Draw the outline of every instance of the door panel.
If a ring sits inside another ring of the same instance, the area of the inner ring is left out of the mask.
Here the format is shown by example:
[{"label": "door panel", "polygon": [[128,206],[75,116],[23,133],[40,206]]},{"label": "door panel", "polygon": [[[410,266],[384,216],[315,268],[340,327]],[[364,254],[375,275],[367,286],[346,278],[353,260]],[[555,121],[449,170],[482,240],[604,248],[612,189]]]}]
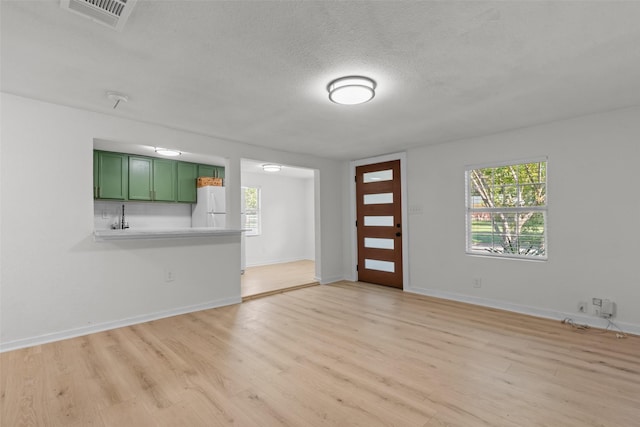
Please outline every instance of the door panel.
[{"label": "door panel", "polygon": [[394,227],[394,216],[368,215],[364,215],[364,226],[377,226]]},{"label": "door panel", "polygon": [[152,172],[152,164],[153,160],[150,158],[129,156],[129,200],[152,200],[152,191],[153,187]]},{"label": "door panel", "polygon": [[393,204],[393,193],[375,193],[373,194],[364,194],[364,198],[363,202],[365,205],[382,204]]},{"label": "door panel", "polygon": [[127,197],[127,188],[126,188],[128,169],[127,168],[127,156],[123,154],[107,152],[96,152],[94,154],[94,159],[98,162],[94,164],[94,181],[96,198],[125,200]]},{"label": "door panel", "polygon": [[365,258],[365,268],[368,269],[393,273],[395,272],[395,263],[392,261],[377,260],[369,259]]},{"label": "door panel", "polygon": [[197,201],[196,190],[196,180],[198,176],[198,164],[183,162],[178,162],[177,169],[177,198],[178,202],[194,203]]},{"label": "door panel", "polygon": [[385,170],[381,171],[368,172],[363,174],[363,183],[367,183],[383,181],[389,181],[393,179],[393,170]]},{"label": "door panel", "polygon": [[176,170],[177,162],[163,159],[153,159],[153,200],[160,201],[177,201],[176,190]]},{"label": "door panel", "polygon": [[364,244],[365,248],[391,249],[392,251],[395,247],[395,243],[394,239],[384,238],[380,238],[364,237]]},{"label": "door panel", "polygon": [[356,167],[356,192],[358,259],[358,280],[373,283],[402,288],[403,284],[402,257],[402,222],[401,199],[400,160]]}]

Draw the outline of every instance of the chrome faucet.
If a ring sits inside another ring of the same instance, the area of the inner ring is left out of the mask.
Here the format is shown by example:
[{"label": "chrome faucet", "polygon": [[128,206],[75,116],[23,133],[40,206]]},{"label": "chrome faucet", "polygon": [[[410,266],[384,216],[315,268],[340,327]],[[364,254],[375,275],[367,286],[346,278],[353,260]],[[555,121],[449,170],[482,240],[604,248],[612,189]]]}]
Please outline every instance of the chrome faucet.
[{"label": "chrome faucet", "polygon": [[123,203],[122,208],[121,218],[120,221],[115,223],[112,225],[112,229],[127,229],[129,228],[129,224],[125,220],[125,206]]},{"label": "chrome faucet", "polygon": [[127,222],[125,220],[125,206],[123,203],[122,208],[121,225],[120,229],[125,229],[129,228],[129,226]]}]

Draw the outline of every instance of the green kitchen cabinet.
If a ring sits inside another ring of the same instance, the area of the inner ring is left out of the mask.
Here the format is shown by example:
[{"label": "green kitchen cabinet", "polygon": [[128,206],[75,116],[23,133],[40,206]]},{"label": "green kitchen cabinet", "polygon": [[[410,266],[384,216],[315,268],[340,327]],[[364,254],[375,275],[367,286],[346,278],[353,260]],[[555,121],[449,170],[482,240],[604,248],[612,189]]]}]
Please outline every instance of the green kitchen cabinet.
[{"label": "green kitchen cabinet", "polygon": [[158,201],[170,201],[175,202],[177,199],[176,189],[177,185],[177,176],[176,171],[178,162],[172,160],[160,159],[153,159],[153,200]]},{"label": "green kitchen cabinet", "polygon": [[224,182],[225,174],[225,168],[220,166],[215,166],[216,170],[215,172],[216,176],[223,179]]},{"label": "green kitchen cabinet", "polygon": [[199,164],[198,167],[198,177],[218,177],[224,179],[225,173],[225,168],[220,166],[209,165]]},{"label": "green kitchen cabinet", "polygon": [[176,201],[176,162],[172,160],[158,159],[139,156],[129,156],[129,200],[154,201],[167,201],[172,202]]},{"label": "green kitchen cabinet", "polygon": [[129,200],[142,200],[149,201],[153,200],[152,194],[153,188],[153,159],[147,157],[129,156],[129,181],[128,185],[129,189]]},{"label": "green kitchen cabinet", "polygon": [[177,164],[177,202],[195,203],[197,201],[196,182],[198,175],[198,165],[193,163],[183,162],[178,161]]},{"label": "green kitchen cabinet", "polygon": [[99,183],[99,152],[94,150],[93,153],[93,196],[95,200],[98,196],[98,191],[97,191]]},{"label": "green kitchen cabinet", "polygon": [[225,167],[150,157],[140,155],[94,150],[93,156],[94,166],[94,199],[197,203],[197,194],[196,183],[198,177],[203,176],[224,178]]},{"label": "green kitchen cabinet", "polygon": [[110,152],[94,151],[94,198],[98,199],[127,200],[128,155],[124,154]]}]

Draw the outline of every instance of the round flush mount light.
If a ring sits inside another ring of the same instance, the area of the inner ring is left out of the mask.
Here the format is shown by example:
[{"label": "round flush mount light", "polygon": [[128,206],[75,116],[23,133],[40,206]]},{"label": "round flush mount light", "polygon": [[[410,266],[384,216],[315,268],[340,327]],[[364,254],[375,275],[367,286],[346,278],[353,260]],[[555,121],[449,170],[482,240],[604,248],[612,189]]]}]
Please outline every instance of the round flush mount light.
[{"label": "round flush mount light", "polygon": [[263,171],[268,172],[279,172],[282,168],[282,166],[281,165],[273,164],[264,164],[263,166],[262,164]]},{"label": "round flush mount light", "polygon": [[327,87],[329,94],[329,99],[334,103],[346,105],[354,105],[364,103],[370,101],[375,95],[376,82],[368,77],[358,76],[347,76],[331,81]]},{"label": "round flush mount light", "polygon": [[181,155],[181,152],[176,150],[161,148],[156,148],[155,151],[157,154],[165,156],[173,157]]}]

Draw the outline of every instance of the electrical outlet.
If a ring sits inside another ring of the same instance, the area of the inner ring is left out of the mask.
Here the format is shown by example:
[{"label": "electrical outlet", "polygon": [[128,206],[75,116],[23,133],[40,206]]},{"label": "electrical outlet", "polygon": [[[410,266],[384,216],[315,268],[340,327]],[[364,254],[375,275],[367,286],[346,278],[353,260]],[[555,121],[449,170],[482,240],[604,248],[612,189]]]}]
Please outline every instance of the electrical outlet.
[{"label": "electrical outlet", "polygon": [[582,313],[586,313],[587,311],[587,302],[585,301],[580,301],[578,304],[577,309],[578,307],[578,312]]},{"label": "electrical outlet", "polygon": [[602,305],[602,299],[600,298],[592,298],[592,304],[595,306],[601,307]]},{"label": "electrical outlet", "polygon": [[482,284],[482,279],[480,278],[474,278],[473,283],[473,287],[476,288],[481,288]]},{"label": "electrical outlet", "polygon": [[614,311],[615,303],[605,298],[602,302],[601,311],[600,315],[605,318],[609,318],[613,317],[614,313]]},{"label": "electrical outlet", "polygon": [[172,269],[165,269],[165,282],[171,282],[175,280],[175,275]]}]

